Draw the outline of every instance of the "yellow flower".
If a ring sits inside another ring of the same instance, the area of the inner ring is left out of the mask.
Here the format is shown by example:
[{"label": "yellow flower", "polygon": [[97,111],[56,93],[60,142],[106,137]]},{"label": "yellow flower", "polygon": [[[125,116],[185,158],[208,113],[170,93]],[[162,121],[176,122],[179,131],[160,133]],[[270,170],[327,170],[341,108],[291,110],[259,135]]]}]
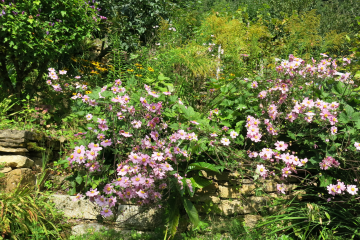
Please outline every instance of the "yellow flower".
[{"label": "yellow flower", "polygon": [[134,76],[141,77],[143,76],[141,74],[138,74]]},{"label": "yellow flower", "polygon": [[72,95],[77,95],[77,93],[72,93]]},{"label": "yellow flower", "polygon": [[133,72],[135,70],[131,69],[127,69],[128,72]]},{"label": "yellow flower", "polygon": [[91,91],[87,91],[84,93],[88,94],[93,93]]},{"label": "yellow flower", "polygon": [[230,76],[235,76],[235,74],[231,73],[230,72]]},{"label": "yellow flower", "polygon": [[154,69],[152,67],[148,67],[148,71],[154,72]]}]

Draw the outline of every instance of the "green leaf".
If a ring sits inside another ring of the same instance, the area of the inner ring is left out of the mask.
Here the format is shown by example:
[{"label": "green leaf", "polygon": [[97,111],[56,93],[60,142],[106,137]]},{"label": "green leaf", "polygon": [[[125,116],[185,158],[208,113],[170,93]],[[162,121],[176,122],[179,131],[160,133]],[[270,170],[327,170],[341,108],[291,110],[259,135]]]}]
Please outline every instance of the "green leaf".
[{"label": "green leaf", "polygon": [[80,111],[76,113],[76,114],[80,116],[84,116],[85,115],[85,111]]},{"label": "green leaf", "polygon": [[83,179],[81,176],[77,176],[75,180],[76,180],[76,182],[80,185],[82,183]]},{"label": "green leaf", "polygon": [[189,179],[191,180],[193,186],[199,188],[203,188],[211,184],[213,182],[211,181],[206,179],[199,176],[195,176]]},{"label": "green leaf", "polygon": [[193,163],[189,165],[187,173],[188,172],[195,170],[200,170],[211,171],[215,172],[220,173],[217,167],[213,164],[208,163],[204,162],[200,162],[196,163]]},{"label": "green leaf", "polygon": [[61,11],[62,18],[63,17],[66,15],[66,11]]},{"label": "green leaf", "polygon": [[293,138],[291,139],[296,140],[296,135],[293,133],[289,131],[287,131],[288,134],[290,138]]},{"label": "green leaf", "polygon": [[[29,19],[27,20],[31,25],[34,21],[34,19]],[[30,34],[31,34],[31,33],[30,32]]]},{"label": "green leaf", "polygon": [[190,221],[194,226],[195,227],[197,227],[199,223],[199,218],[198,213],[196,209],[190,200],[188,199],[183,198],[183,204],[186,211],[189,217]]},{"label": "green leaf", "polygon": [[166,80],[170,80],[170,78],[164,76],[163,73],[160,73],[158,77],[158,80],[162,81]]},{"label": "green leaf", "polygon": [[179,224],[180,215],[178,203],[179,198],[175,197],[176,198],[171,201],[169,201],[169,218],[168,216],[169,232],[170,236],[175,236],[176,232],[177,232],[177,228]]},{"label": "green leaf", "polygon": [[323,175],[319,177],[320,183],[320,187],[326,187],[330,184],[331,184],[334,178],[330,176],[327,175]]}]

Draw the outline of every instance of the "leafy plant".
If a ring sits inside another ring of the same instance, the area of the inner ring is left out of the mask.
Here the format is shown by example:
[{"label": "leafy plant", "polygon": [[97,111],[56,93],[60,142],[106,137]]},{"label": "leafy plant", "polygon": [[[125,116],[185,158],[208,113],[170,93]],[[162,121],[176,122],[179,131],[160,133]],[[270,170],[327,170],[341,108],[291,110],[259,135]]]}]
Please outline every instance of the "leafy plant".
[{"label": "leafy plant", "polygon": [[50,237],[60,237],[58,223],[60,223],[62,216],[48,200],[48,196],[41,193],[31,193],[30,188],[20,188],[19,186],[12,192],[8,193],[0,192],[0,203],[1,207],[0,216],[0,229],[2,230],[1,235],[3,237],[9,237],[12,239],[35,239],[37,238],[28,237],[33,234],[37,235],[41,232],[42,238],[37,239],[50,239]]}]

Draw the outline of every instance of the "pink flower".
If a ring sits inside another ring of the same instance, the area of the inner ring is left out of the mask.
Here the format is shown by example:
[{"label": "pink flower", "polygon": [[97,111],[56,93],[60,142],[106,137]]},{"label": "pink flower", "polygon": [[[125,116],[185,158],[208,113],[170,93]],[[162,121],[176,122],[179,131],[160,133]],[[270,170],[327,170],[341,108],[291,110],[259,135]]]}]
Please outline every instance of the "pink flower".
[{"label": "pink flower", "polygon": [[256,172],[259,173],[260,176],[264,178],[268,175],[267,174],[268,170],[262,165],[257,165],[257,167]]},{"label": "pink flower", "polygon": [[104,141],[100,143],[103,147],[111,146],[112,144],[111,139],[108,139],[104,140]]},{"label": "pink flower", "polygon": [[266,97],[267,93],[266,91],[261,91],[258,96],[260,99],[264,99]]},{"label": "pink flower", "polygon": [[95,202],[101,207],[105,206],[107,205],[106,198],[103,196],[97,196],[99,197],[95,198]]},{"label": "pink flower", "polygon": [[96,188],[94,189],[91,188],[90,190],[86,192],[86,195],[89,197],[94,197],[98,195],[99,193]]},{"label": "pink flower", "polygon": [[151,155],[152,160],[162,161],[164,159],[163,154],[164,153],[157,152],[153,152],[152,157]]},{"label": "pink flower", "polygon": [[337,127],[333,126],[333,128],[332,126],[330,130],[332,135],[335,135],[337,132]]},{"label": "pink flower", "polygon": [[256,152],[250,152],[249,157],[252,158],[256,158],[258,155],[258,153]]},{"label": "pink flower", "polygon": [[348,193],[352,195],[353,195],[357,194],[358,188],[354,185],[348,185],[347,188]]},{"label": "pink flower", "polygon": [[106,208],[104,208],[100,213],[102,216],[106,218],[107,217],[109,217],[113,215],[112,211],[110,209]]},{"label": "pink flower", "polygon": [[128,132],[126,132],[122,130],[119,132],[119,133],[125,137],[130,137],[133,135]]},{"label": "pink flower", "polygon": [[140,186],[140,185],[145,183],[145,179],[142,177],[140,173],[138,175],[131,178],[132,185],[136,187]]},{"label": "pink flower", "polygon": [[338,194],[341,194],[343,190],[344,192],[346,188],[346,187],[344,183],[339,181],[338,182],[336,186],[336,190]]},{"label": "pink flower", "polygon": [[225,132],[229,130],[230,129],[226,126],[225,126],[221,129],[225,131]]},{"label": "pink flower", "polygon": [[289,145],[282,141],[277,141],[274,145],[277,147],[274,149],[281,151],[285,151],[287,148],[288,146]]},{"label": "pink flower", "polygon": [[290,170],[292,170],[288,167],[286,167],[282,169],[282,176],[286,178],[287,177],[289,177],[287,176],[291,174],[291,172]]},{"label": "pink flower", "polygon": [[230,143],[229,139],[225,138],[223,138],[222,137],[221,142],[224,146],[228,146]]},{"label": "pink flower", "polygon": [[284,184],[277,184],[277,189],[278,193],[280,193],[285,194],[286,188],[285,189]]},{"label": "pink flower", "polygon": [[258,87],[258,83],[255,81],[253,81],[251,85],[251,89],[252,88],[254,89]]},{"label": "pink flower", "polygon": [[136,192],[139,197],[145,199],[149,196],[148,195],[144,190],[140,189],[140,190]]},{"label": "pink flower", "polygon": [[78,193],[74,199],[72,200],[75,201],[79,201],[82,197],[83,199],[83,195],[79,193]]},{"label": "pink flower", "polygon": [[235,138],[240,134],[236,133],[238,132],[232,131],[230,133],[231,138],[235,139],[233,138]]},{"label": "pink flower", "polygon": [[334,196],[337,194],[336,185],[330,184],[331,185],[327,186],[328,193]]},{"label": "pink flower", "polygon": [[359,149],[360,151],[360,143],[356,142],[355,141],[354,145],[358,151]]},{"label": "pink flower", "polygon": [[86,117],[86,118],[89,122],[93,117],[93,115],[91,114],[87,114]]},{"label": "pink flower", "polygon": [[105,193],[106,194],[110,194],[114,192],[113,188],[114,187],[109,184],[106,184],[103,190]]},{"label": "pink flower", "polygon": [[102,134],[98,134],[97,137],[97,139],[102,140],[105,138],[105,135],[101,133]]},{"label": "pink flower", "polygon": [[135,120],[130,123],[134,126],[133,127],[137,129],[141,127],[142,122],[141,121],[137,121]]}]

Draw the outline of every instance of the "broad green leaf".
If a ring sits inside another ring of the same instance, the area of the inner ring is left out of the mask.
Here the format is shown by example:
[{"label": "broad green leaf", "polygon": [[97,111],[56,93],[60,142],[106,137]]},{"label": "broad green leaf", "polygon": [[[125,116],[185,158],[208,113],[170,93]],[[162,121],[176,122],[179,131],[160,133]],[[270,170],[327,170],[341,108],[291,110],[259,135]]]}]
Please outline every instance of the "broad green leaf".
[{"label": "broad green leaf", "polygon": [[63,17],[66,15],[66,11],[61,11],[62,18]]},{"label": "broad green leaf", "polygon": [[158,80],[162,81],[166,80],[170,80],[170,78],[166,77],[165,77],[163,73],[160,73],[158,77]]},{"label": "broad green leaf", "polygon": [[77,176],[75,180],[76,180],[76,182],[80,185],[82,183],[83,179],[81,176]]},{"label": "broad green leaf", "polygon": [[179,223],[180,215],[178,203],[179,198],[174,197],[176,198],[175,199],[171,201],[168,202],[170,203],[169,210],[169,215],[168,219],[169,231],[170,236],[175,236]]},{"label": "broad green leaf", "polygon": [[195,227],[197,227],[199,223],[199,218],[198,213],[196,209],[190,200],[188,199],[183,198],[183,204],[186,211],[189,217],[190,221],[194,226]]},{"label": "broad green leaf", "polygon": [[188,172],[195,170],[200,170],[211,171],[215,172],[220,173],[217,167],[213,164],[208,163],[204,162],[200,162],[196,163],[193,163],[189,165],[187,173]]},{"label": "broad green leaf", "polygon": [[189,179],[191,180],[193,186],[197,187],[198,188],[203,188],[211,184],[212,183],[211,181],[206,179],[199,176],[195,176]]},{"label": "broad green leaf", "polygon": [[294,140],[296,140],[296,135],[290,131],[287,131],[289,137],[293,139]]},{"label": "broad green leaf", "polygon": [[84,116],[85,115],[85,111],[80,111],[76,112],[78,116]]},{"label": "broad green leaf", "polygon": [[331,184],[333,183],[331,182],[335,179],[332,177],[327,175],[323,175],[319,177],[320,183],[320,187],[326,187]]}]

